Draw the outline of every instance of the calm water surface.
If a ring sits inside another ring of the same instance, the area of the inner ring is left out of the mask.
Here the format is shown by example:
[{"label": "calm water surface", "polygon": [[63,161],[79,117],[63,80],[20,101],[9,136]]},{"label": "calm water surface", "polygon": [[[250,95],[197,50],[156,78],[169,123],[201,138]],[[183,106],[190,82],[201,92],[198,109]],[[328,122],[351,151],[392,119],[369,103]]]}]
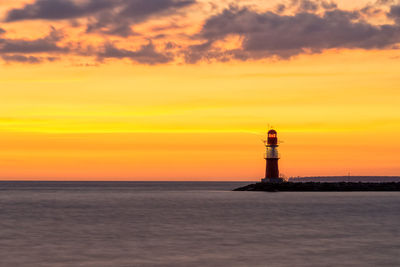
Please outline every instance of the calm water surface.
[{"label": "calm water surface", "polygon": [[0,266],[175,266],[180,267],[203,266],[233,267],[284,266],[400,266],[400,193],[367,192],[343,193],[289,193],[233,192],[229,190],[247,183],[96,183],[65,182],[61,183],[29,183],[1,182],[0,187]]}]

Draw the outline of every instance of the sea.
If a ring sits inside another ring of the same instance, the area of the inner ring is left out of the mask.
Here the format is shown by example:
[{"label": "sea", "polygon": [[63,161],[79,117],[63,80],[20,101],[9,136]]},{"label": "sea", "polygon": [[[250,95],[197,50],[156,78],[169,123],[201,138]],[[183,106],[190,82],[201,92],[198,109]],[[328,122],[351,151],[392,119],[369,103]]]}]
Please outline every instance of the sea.
[{"label": "sea", "polygon": [[232,189],[248,184],[248,182],[0,182],[0,266],[47,266],[52,267],[79,266],[198,267],[311,267],[351,266],[355,267],[400,266],[400,192],[289,192],[285,193],[251,192],[233,192]]}]

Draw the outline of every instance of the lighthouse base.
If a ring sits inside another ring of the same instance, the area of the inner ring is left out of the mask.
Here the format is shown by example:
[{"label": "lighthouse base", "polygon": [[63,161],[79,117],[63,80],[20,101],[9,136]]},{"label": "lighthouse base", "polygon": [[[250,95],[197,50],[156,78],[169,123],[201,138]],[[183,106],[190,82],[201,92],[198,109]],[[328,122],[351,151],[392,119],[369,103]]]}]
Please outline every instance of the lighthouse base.
[{"label": "lighthouse base", "polygon": [[265,178],[261,179],[261,182],[264,183],[283,183],[284,181],[284,179],[280,178]]}]

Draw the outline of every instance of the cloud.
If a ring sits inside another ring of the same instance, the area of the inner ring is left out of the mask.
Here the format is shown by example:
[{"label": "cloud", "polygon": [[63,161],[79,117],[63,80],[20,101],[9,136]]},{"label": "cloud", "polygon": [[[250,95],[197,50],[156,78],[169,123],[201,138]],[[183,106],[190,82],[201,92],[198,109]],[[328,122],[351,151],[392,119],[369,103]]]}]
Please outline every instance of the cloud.
[{"label": "cloud", "polygon": [[337,8],[337,4],[336,3],[332,1],[318,0],[291,0],[287,6],[280,4],[278,6],[277,13],[281,12],[285,9],[288,8],[293,10],[293,9],[297,12],[316,12],[322,9],[327,10],[329,10]]},{"label": "cloud", "polygon": [[[326,11],[320,15],[308,12],[302,12],[292,15],[281,15],[270,11],[262,13],[245,8],[230,7],[222,12],[209,18],[205,23],[196,37],[205,43],[190,47],[185,53],[186,61],[192,63],[202,59],[209,59],[224,60],[228,57],[241,60],[266,58],[275,56],[281,58],[287,58],[304,53],[319,53],[326,49],[342,48],[349,49],[382,49],[389,48],[400,42],[400,28],[396,25],[374,25],[360,19],[360,14],[356,11],[349,12],[337,9]],[[222,41],[230,35],[240,36],[243,41],[242,45],[239,49],[225,50],[212,46],[218,41]]]},{"label": "cloud", "polygon": [[27,4],[23,7],[10,10],[7,14],[5,21],[10,22],[24,20],[44,19],[49,20],[71,19],[80,17],[92,14],[104,9],[108,8],[113,7],[112,1],[106,0],[91,0],[84,4],[78,4],[77,2],[70,0],[37,0],[31,4]]},{"label": "cloud", "polygon": [[311,0],[301,0],[299,6],[300,11],[305,12],[309,11],[314,12],[318,10],[319,8],[319,7],[318,3]]},{"label": "cloud", "polygon": [[192,5],[197,2],[194,0],[150,0],[152,1],[144,0],[126,0],[124,7],[117,15],[124,17],[129,18],[134,21],[139,22],[146,20],[149,17],[156,14],[160,14],[169,15],[179,9],[187,6]]},{"label": "cloud", "polygon": [[154,0],[150,1],[146,0],[125,0],[120,3],[118,11],[112,10],[97,14],[91,22],[87,26],[87,32],[99,32],[112,35],[127,36],[135,34],[131,29],[132,25],[143,22],[155,16],[159,17],[162,16],[166,16],[174,14],[179,10],[185,7],[195,4],[196,0]]},{"label": "cloud", "polygon": [[2,59],[7,62],[12,62],[25,63],[36,64],[42,62],[42,59],[38,57],[33,56],[17,55],[4,55],[3,54]]},{"label": "cloud", "polygon": [[5,21],[10,22],[39,19],[46,20],[53,20],[74,19],[84,17],[90,19],[87,28],[87,32],[99,32],[112,35],[127,36],[134,34],[130,26],[145,21],[154,16],[164,16],[174,14],[180,9],[195,4],[197,0],[112,0],[89,0],[85,2],[81,2],[70,0],[37,0],[31,4],[27,4],[21,8],[12,9],[7,12]]},{"label": "cloud", "polygon": [[146,45],[141,46],[139,50],[133,51],[124,49],[120,49],[116,47],[112,44],[106,44],[103,50],[98,54],[98,58],[101,60],[109,58],[122,59],[127,58],[138,63],[151,65],[160,64],[171,62],[174,58],[172,54],[167,52],[165,53],[161,53],[156,51],[155,47],[151,41]]},{"label": "cloud", "polygon": [[388,17],[392,18],[397,22],[395,23],[400,24],[400,5],[392,5],[390,8],[390,10],[388,14]]},{"label": "cloud", "polygon": [[41,38],[32,40],[18,39],[12,39],[0,38],[0,54],[15,53],[29,54],[34,53],[46,53],[61,52],[65,52],[69,49],[59,46],[57,43],[63,38],[62,33],[54,29],[52,29],[48,36]]},{"label": "cloud", "polygon": [[[33,0],[21,7],[9,10],[6,15],[6,22],[41,19],[50,21],[67,19],[63,23],[67,25],[64,29],[69,31],[71,23],[81,31],[79,35],[72,34],[64,38],[63,33],[52,28],[49,35],[36,39],[14,39],[6,38],[6,31],[0,27],[0,55],[5,61],[31,63],[49,62],[54,56],[73,55],[104,61],[108,59],[127,59],[140,64],[165,64],[183,56],[186,63],[195,63],[202,60],[206,61],[255,60],[268,58],[281,59],[288,59],[301,54],[320,53],[328,49],[392,49],[400,44],[400,5],[395,5],[392,0],[379,0],[374,4],[368,4],[358,9],[352,10],[340,10],[336,3],[329,0],[289,0],[266,11],[261,11],[256,5],[251,7],[225,6],[225,9],[213,9],[213,15],[205,15],[203,24],[196,33],[191,32],[195,28],[186,21],[181,24],[186,26],[178,30],[182,15],[193,9],[184,9],[197,4],[195,0]],[[145,27],[134,27],[138,24],[159,17],[170,18],[168,22],[164,21],[159,25],[154,25],[143,32]],[[102,44],[90,43],[93,38],[85,39],[84,30],[88,33],[100,33],[105,40]],[[147,39],[156,42],[157,38],[162,39],[157,46],[151,41],[136,50],[129,49],[132,40],[144,43]],[[379,25],[370,21],[381,21],[385,15],[395,22]],[[117,47],[114,37],[106,35],[119,36]],[[9,25],[10,31],[14,25]],[[190,16],[186,18],[191,21]]]},{"label": "cloud", "polygon": [[394,0],[377,0],[375,4],[378,5],[390,5],[394,3],[396,1]]},{"label": "cloud", "polygon": [[322,1],[321,4],[322,8],[330,10],[330,9],[334,9],[337,8],[337,4],[336,3],[331,1],[332,2]]}]

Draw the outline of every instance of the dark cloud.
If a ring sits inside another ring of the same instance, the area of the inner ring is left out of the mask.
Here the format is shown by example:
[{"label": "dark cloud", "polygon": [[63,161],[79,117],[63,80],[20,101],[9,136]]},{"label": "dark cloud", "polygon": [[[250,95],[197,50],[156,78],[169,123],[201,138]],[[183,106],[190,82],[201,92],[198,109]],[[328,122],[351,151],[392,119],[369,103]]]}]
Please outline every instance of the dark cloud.
[{"label": "dark cloud", "polygon": [[329,1],[331,2],[326,1],[322,1],[321,4],[322,8],[326,9],[330,10],[328,9],[333,9],[337,8],[337,4],[335,2]]},{"label": "dark cloud", "polygon": [[195,4],[196,0],[154,0],[150,1],[146,0],[123,0],[119,6],[119,11],[112,10],[97,14],[87,26],[87,32],[101,32],[107,34],[123,36],[128,36],[134,34],[131,28],[132,25],[145,21],[154,16],[167,16],[175,13],[180,9]]},{"label": "dark cloud", "polygon": [[139,22],[146,20],[149,17],[156,14],[164,14],[168,15],[172,13],[181,8],[194,4],[197,1],[193,0],[150,0],[152,1],[146,0],[128,0],[124,2],[124,6],[122,10],[118,14],[119,16],[128,18],[134,21]]},{"label": "dark cloud", "polygon": [[0,28],[0,35],[5,34],[3,33],[7,33],[5,32],[7,31],[2,28]]},{"label": "dark cloud", "polygon": [[75,1],[69,0],[37,0],[31,4],[27,4],[22,8],[17,9],[13,9],[8,12],[6,16],[6,21],[9,22],[22,20],[43,19],[52,20],[69,19],[76,18],[89,15],[97,12],[104,9],[113,7],[112,1],[106,0],[91,0],[84,4],[79,4]]},{"label": "dark cloud", "polygon": [[4,61],[8,63],[19,63],[36,64],[44,62],[44,61],[53,62],[59,59],[56,57],[41,57],[29,55],[18,54],[14,54],[8,55],[10,54],[6,54],[1,56]]},{"label": "dark cloud", "polygon": [[368,5],[370,6],[365,6],[364,8],[360,9],[360,11],[361,13],[366,15],[370,17],[372,17],[376,15],[380,15],[379,14],[384,12],[381,11],[383,10],[374,6]]},{"label": "dark cloud", "polygon": [[54,29],[53,28],[49,35],[43,38],[36,39],[32,40],[18,39],[12,39],[0,38],[0,54],[13,53],[21,53],[25,54],[38,53],[66,52],[68,49],[62,47],[57,44],[62,38],[62,33]]},{"label": "dark cloud", "polygon": [[99,32],[103,34],[110,35],[114,35],[124,37],[135,35],[135,34],[131,27],[131,23],[122,18],[118,20],[113,14],[102,13],[98,17],[87,24],[86,31],[88,33]]},{"label": "dark cloud", "polygon": [[393,5],[393,7],[392,5],[388,14],[388,17],[392,18],[397,22],[395,23],[400,24],[400,5]]},{"label": "dark cloud", "polygon": [[[265,58],[275,56],[282,58],[288,58],[303,53],[318,53],[326,49],[338,48],[359,49],[378,49],[389,48],[400,42],[400,27],[395,25],[373,25],[359,19],[361,15],[357,11],[349,12],[336,9],[330,11],[326,11],[321,15],[303,12],[292,15],[281,15],[271,12],[260,13],[246,8],[239,9],[231,7],[207,20],[197,37],[206,41],[202,45],[192,46],[185,53],[187,61],[192,63],[202,59],[213,58],[225,60],[229,57],[244,60]],[[224,50],[213,48],[212,44],[225,38],[230,35],[238,35],[242,37],[243,43],[241,49],[229,50]]]},{"label": "dark cloud", "polygon": [[377,0],[375,4],[378,5],[389,5],[394,3],[394,0]]},{"label": "dark cloud", "polygon": [[275,8],[275,9],[277,13],[281,13],[285,11],[286,9],[286,5],[282,4],[278,4]]},{"label": "dark cloud", "polygon": [[17,55],[3,55],[2,58],[4,61],[9,62],[26,63],[35,64],[40,63],[43,61],[42,58],[37,57],[33,56]]},{"label": "dark cloud", "polygon": [[110,58],[122,59],[127,58],[138,63],[151,65],[160,64],[171,62],[174,58],[172,54],[167,52],[163,53],[157,52],[152,42],[150,42],[146,45],[144,45],[139,49],[135,51],[117,48],[112,44],[105,44],[103,51],[98,54],[98,58],[101,60],[105,59]]},{"label": "dark cloud", "polygon": [[201,44],[195,45],[190,46],[184,51],[185,61],[192,64],[202,59],[210,60],[213,59],[217,59],[217,60],[222,56],[223,52],[219,50],[217,51],[213,51],[212,48],[213,41],[208,41],[206,42]]},{"label": "dark cloud", "polygon": [[168,50],[178,48],[182,47],[181,46],[173,42],[167,42],[164,46],[165,49]]},{"label": "dark cloud", "polygon": [[300,3],[299,7],[302,12],[306,12],[309,11],[314,12],[318,10],[319,9],[319,5],[318,3],[311,0],[301,0]]},{"label": "dark cloud", "polygon": [[289,3],[289,8],[295,9],[298,12],[315,12],[321,9],[328,10],[334,9],[338,7],[336,3],[332,1],[318,0],[291,0],[290,5]]},{"label": "dark cloud", "polygon": [[145,21],[153,16],[159,16],[170,15],[183,8],[194,4],[197,0],[112,0],[89,0],[83,3],[71,0],[36,0],[33,4],[28,4],[21,8],[12,9],[7,13],[5,21],[10,22],[24,20],[42,19],[51,20],[74,19],[84,17],[89,18],[90,21],[87,26],[87,32],[99,32],[112,35],[127,36],[134,34],[130,26]]}]

